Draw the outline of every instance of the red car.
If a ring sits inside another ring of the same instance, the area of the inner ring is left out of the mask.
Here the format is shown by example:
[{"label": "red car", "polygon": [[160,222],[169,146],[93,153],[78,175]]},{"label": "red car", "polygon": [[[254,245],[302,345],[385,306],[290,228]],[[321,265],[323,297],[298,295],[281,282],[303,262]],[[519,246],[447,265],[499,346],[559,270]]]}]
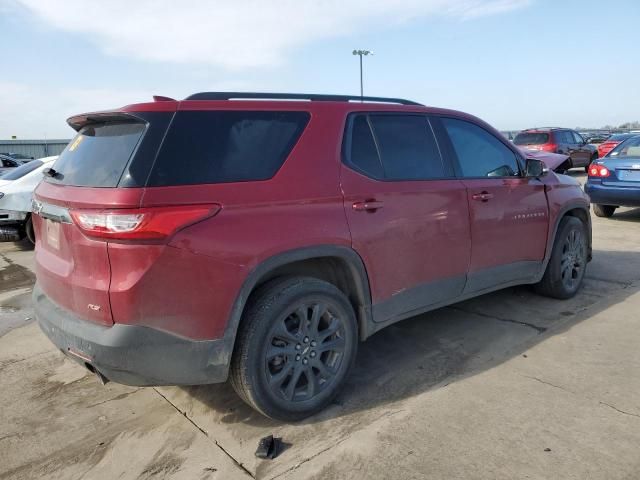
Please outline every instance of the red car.
[{"label": "red car", "polygon": [[622,133],[620,134],[613,134],[606,139],[603,143],[599,144],[597,148],[599,157],[601,158],[605,156],[618,145],[627,139],[639,135],[636,133]]},{"label": "red car", "polygon": [[587,143],[583,137],[576,131],[564,128],[536,128],[521,131],[517,134],[513,141],[514,145],[534,151],[541,151],[560,154],[565,154],[570,157],[568,163],[562,168],[566,170],[577,167],[584,168],[586,172],[590,163],[598,158],[598,153],[596,147]]},{"label": "red car", "polygon": [[57,347],[103,379],[133,385],[181,385],[223,382],[228,379],[242,398],[265,416],[294,421],[319,411],[335,396],[354,362],[359,342],[392,323],[445,305],[516,284],[534,284],[540,292],[558,298],[572,297],[580,287],[591,252],[590,202],[574,179],[549,173],[541,161],[528,158],[486,123],[472,116],[399,99],[291,94],[199,93],[179,102],[164,98],[111,111],[76,115],[67,122],[79,132],[36,188],[34,204],[37,282],[33,294],[37,318],[43,331]]}]

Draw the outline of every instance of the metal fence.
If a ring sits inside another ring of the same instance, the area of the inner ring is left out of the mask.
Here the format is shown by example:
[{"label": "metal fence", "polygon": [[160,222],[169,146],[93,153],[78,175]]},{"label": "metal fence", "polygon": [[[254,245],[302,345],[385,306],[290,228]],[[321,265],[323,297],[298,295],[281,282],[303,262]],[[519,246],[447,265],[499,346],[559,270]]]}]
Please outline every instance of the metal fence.
[{"label": "metal fence", "polygon": [[39,158],[56,155],[60,154],[64,149],[70,140],[66,139],[53,139],[49,140],[0,140],[0,153],[9,154],[19,154],[34,158]]}]

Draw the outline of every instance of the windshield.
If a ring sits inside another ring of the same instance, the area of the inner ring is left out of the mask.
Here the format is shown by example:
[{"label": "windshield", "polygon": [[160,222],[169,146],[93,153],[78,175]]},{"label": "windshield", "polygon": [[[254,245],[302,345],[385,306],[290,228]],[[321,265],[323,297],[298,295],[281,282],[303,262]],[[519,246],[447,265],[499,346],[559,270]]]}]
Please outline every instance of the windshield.
[{"label": "windshield", "polygon": [[24,164],[11,170],[7,173],[1,176],[2,180],[16,180],[22,177],[28,173],[36,169],[44,163],[42,161],[36,160]]},{"label": "windshield", "polygon": [[535,145],[544,144],[548,143],[549,139],[549,134],[540,132],[526,132],[517,134],[513,142],[514,144],[519,145]]},{"label": "windshield", "polygon": [[640,135],[630,138],[616,146],[606,157],[615,157],[619,158],[628,157],[640,157]]}]

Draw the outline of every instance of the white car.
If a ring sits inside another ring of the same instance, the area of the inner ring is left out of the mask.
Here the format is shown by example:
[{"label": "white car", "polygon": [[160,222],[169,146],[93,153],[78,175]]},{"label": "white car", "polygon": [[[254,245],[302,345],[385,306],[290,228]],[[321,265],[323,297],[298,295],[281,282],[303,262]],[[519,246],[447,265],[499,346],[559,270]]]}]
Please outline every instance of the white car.
[{"label": "white car", "polygon": [[42,179],[44,170],[52,166],[58,156],[53,156],[31,161],[11,170],[0,177],[0,241],[18,241],[26,236],[31,242],[35,242],[31,220],[32,196],[36,187]]}]

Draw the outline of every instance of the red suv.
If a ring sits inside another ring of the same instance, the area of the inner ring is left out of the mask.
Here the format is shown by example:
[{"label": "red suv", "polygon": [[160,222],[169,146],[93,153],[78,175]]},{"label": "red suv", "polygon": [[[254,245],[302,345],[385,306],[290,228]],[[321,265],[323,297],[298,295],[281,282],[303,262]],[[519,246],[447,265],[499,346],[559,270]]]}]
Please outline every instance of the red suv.
[{"label": "red suv", "polygon": [[536,128],[523,131],[517,134],[512,142],[519,147],[535,151],[544,151],[554,153],[569,155],[569,160],[567,164],[562,166],[562,170],[566,170],[577,167],[581,167],[588,171],[588,166],[598,158],[598,150],[594,145],[588,144],[584,138],[577,132],[573,130],[562,128]]},{"label": "red suv", "polygon": [[39,326],[57,347],[103,379],[133,385],[178,385],[223,382],[229,378],[237,392],[249,404],[270,418],[298,420],[325,407],[344,382],[356,356],[358,343],[394,322],[461,300],[517,284],[535,284],[540,292],[558,298],[572,297],[580,287],[591,252],[591,231],[588,199],[574,179],[548,172],[541,161],[527,158],[489,125],[470,115],[396,99],[314,95],[198,93],[180,102],[156,96],[156,102],[131,105],[117,110],[77,115],[68,122],[78,133],[37,188],[34,201],[37,281],[33,294]]}]

